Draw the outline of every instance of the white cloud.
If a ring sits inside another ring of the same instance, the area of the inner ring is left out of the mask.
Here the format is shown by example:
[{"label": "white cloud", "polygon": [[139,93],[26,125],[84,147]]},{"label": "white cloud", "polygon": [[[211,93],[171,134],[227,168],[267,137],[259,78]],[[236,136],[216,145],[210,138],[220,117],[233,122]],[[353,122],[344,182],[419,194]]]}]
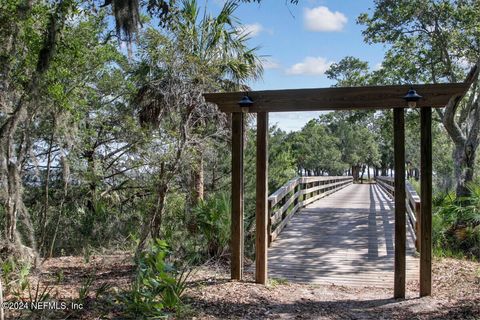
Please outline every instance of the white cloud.
[{"label": "white cloud", "polygon": [[321,75],[325,73],[325,72],[333,62],[326,59],[322,57],[306,57],[303,61],[295,64],[286,70],[286,73],[292,75],[302,75],[300,74],[309,75]]},{"label": "white cloud", "polygon": [[254,37],[258,35],[263,31],[264,31],[264,27],[259,23],[255,23],[251,24],[245,24],[241,26],[238,27],[238,29],[241,33],[249,35],[250,37]]},{"label": "white cloud", "polygon": [[269,58],[263,58],[262,61],[262,65],[265,70],[272,69],[276,69],[280,68],[280,64],[277,60]]},{"label": "white cloud", "polygon": [[307,30],[320,32],[339,31],[343,29],[346,24],[348,20],[346,16],[342,13],[337,11],[333,12],[328,8],[324,6],[320,6],[315,8],[310,9],[306,8],[304,10],[304,24]]}]

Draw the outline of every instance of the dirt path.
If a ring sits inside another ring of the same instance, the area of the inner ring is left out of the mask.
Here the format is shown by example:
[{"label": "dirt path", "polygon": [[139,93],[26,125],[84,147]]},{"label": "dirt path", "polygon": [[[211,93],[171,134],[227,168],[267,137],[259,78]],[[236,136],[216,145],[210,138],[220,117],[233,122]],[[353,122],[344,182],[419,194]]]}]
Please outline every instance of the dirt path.
[{"label": "dirt path", "polygon": [[[392,289],[372,288],[358,288],[328,285],[310,285],[289,283],[281,279],[272,279],[268,286],[253,284],[253,274],[247,273],[245,282],[231,282],[226,267],[214,266],[205,266],[196,269],[189,282],[184,300],[186,305],[176,318],[181,319],[480,319],[480,263],[450,259],[434,260],[433,267],[433,297],[418,298],[418,282],[409,282],[407,286],[407,300],[391,300]],[[132,278],[133,268],[130,254],[119,253],[114,255],[92,256],[88,263],[81,257],[66,257],[51,259],[44,264],[41,271],[32,276],[33,284],[38,279],[53,286],[52,297],[58,301],[78,299],[81,288],[85,286],[88,279],[92,279],[83,310],[66,312],[51,312],[45,319],[64,319],[66,314],[71,319],[124,319],[113,307],[105,308],[102,301],[97,299],[96,294],[101,286],[106,286],[111,297],[129,287]],[[19,314],[25,319],[34,319],[28,314]],[[60,273],[62,277],[60,283],[54,282]]]},{"label": "dirt path", "polygon": [[196,279],[188,293],[188,301],[196,312],[195,316],[199,319],[480,319],[480,284],[479,263],[447,259],[435,261],[433,270],[434,278],[433,297],[418,298],[418,282],[409,282],[407,289],[407,300],[393,300],[391,289],[369,288],[355,288],[339,286],[317,285],[302,285],[273,280],[271,285],[266,287],[253,283],[253,274],[247,274],[248,283],[230,282],[228,276],[223,269],[202,269],[194,276]]}]

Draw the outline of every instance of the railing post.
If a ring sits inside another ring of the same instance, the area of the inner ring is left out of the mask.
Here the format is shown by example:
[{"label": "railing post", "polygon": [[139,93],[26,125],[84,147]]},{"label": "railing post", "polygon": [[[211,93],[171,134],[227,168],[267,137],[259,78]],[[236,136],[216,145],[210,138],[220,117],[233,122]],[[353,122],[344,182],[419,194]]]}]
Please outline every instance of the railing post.
[{"label": "railing post", "polygon": [[[282,207],[285,205],[286,201],[286,195],[284,195],[279,202],[279,206]],[[282,220],[284,219],[286,215],[288,210],[285,210],[282,214]]]},{"label": "railing post", "polygon": [[[300,183],[299,183],[295,186],[294,190],[294,194],[296,194],[300,189]],[[298,199],[300,195],[298,195],[294,200],[293,204],[294,204],[295,207],[297,205],[299,201]]]},{"label": "railing post", "polygon": [[[299,190],[302,192],[305,188],[303,181],[303,177],[300,177],[299,184]],[[303,193],[301,196],[301,200],[300,200],[303,204],[304,199],[305,201],[305,196]],[[302,207],[301,205],[300,207]]]},{"label": "railing post", "polygon": [[415,202],[415,213],[416,221],[415,225],[416,239],[416,247],[418,252],[420,252],[421,244],[421,234],[420,229],[421,223],[421,203]]},{"label": "railing post", "polygon": [[268,243],[268,247],[270,247],[272,242],[272,223],[271,225],[272,217],[272,208],[271,203],[272,202],[268,201],[267,211],[268,211],[267,229]]}]

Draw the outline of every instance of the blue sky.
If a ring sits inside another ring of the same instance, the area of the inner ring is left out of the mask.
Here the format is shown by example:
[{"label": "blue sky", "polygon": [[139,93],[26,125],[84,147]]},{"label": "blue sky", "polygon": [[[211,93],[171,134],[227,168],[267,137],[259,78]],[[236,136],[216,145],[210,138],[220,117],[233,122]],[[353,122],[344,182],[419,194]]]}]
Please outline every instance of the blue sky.
[{"label": "blue sky", "polygon": [[[373,0],[342,0],[338,1],[318,0],[300,0],[296,6],[285,0],[264,0],[259,4],[242,4],[237,10],[236,15],[249,31],[252,37],[250,41],[251,46],[260,46],[259,54],[265,56],[264,75],[262,80],[250,83],[253,90],[262,90],[296,88],[307,88],[328,87],[334,84],[323,74],[329,65],[349,55],[354,56],[369,62],[371,68],[378,68],[383,58],[385,48],[380,45],[368,45],[363,42],[362,31],[363,27],[356,24],[356,20],[360,13],[367,12],[373,7]],[[270,117],[270,124],[277,124],[285,131],[298,130],[309,120],[316,117],[318,113],[297,112],[299,113],[273,113]],[[209,6],[220,8],[223,0],[209,0]]]}]

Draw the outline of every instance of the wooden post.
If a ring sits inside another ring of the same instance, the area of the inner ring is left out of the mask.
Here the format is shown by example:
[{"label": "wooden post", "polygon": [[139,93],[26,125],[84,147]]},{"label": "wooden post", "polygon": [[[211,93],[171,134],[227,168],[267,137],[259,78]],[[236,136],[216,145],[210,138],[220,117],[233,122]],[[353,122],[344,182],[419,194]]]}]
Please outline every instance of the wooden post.
[{"label": "wooden post", "polygon": [[232,188],[231,231],[231,280],[242,280],[243,276],[243,263],[244,245],[243,198],[244,193],[243,178],[244,126],[244,113],[232,113]]},{"label": "wooden post", "polygon": [[394,275],[394,298],[405,298],[406,260],[406,206],[405,175],[405,140],[404,117],[404,108],[394,108],[394,164],[395,168],[394,185],[395,190],[394,194],[395,208],[395,252]]},{"label": "wooden post", "polygon": [[272,237],[271,235],[272,231],[271,218],[272,208],[271,203],[272,202],[268,201],[267,206],[267,231],[268,247],[270,247],[272,242]]},{"label": "wooden post", "polygon": [[267,203],[268,193],[268,113],[264,112],[259,112],[257,115],[257,138],[256,161],[256,270],[256,282],[262,284],[266,284],[268,271],[267,270],[267,259],[268,237],[267,233],[268,219],[268,212],[269,212]]},{"label": "wooden post", "polygon": [[415,225],[416,243],[415,243],[417,251],[420,252],[421,245],[420,244],[421,235],[420,231],[421,213],[421,203],[417,202],[415,204],[415,214],[416,220]]},{"label": "wooden post", "polygon": [[420,229],[420,297],[431,295],[432,277],[432,263],[431,259],[432,253],[432,240],[431,236],[432,228],[432,149],[431,120],[432,112],[431,108],[422,108],[420,121],[421,127],[421,167],[420,176],[421,192],[420,196],[421,200]]},{"label": "wooden post", "polygon": [[[300,181],[295,187],[293,192],[294,192],[295,195],[298,191],[299,192],[301,184]],[[294,204],[295,207],[298,204],[300,195],[296,196],[298,197],[295,197],[294,201],[293,205]]]}]

